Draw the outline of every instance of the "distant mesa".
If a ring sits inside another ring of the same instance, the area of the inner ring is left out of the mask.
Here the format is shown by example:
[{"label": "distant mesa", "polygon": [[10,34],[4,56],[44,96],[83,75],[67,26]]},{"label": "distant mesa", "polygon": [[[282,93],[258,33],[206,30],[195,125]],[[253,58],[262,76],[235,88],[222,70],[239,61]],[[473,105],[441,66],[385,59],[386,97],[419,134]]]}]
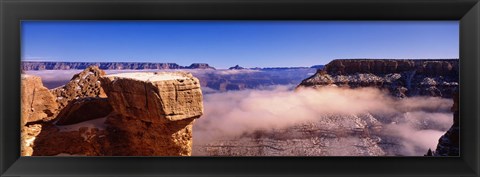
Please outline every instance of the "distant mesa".
[{"label": "distant mesa", "polygon": [[210,66],[208,65],[210,64],[204,63],[194,63],[187,67],[189,69],[214,69],[215,71],[215,68]]},{"label": "distant mesa", "polygon": [[245,68],[238,65],[236,65],[234,66],[229,68],[229,70],[241,70],[245,69]]}]

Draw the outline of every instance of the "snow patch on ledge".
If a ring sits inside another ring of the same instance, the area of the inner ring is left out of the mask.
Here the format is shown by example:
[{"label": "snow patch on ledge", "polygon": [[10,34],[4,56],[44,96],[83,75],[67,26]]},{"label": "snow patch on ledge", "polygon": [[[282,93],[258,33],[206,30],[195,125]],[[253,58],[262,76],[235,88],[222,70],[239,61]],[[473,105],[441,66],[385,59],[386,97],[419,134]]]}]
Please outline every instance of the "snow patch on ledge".
[{"label": "snow patch on ledge", "polygon": [[21,74],[21,79],[25,79],[30,77],[34,77],[34,76],[27,74]]},{"label": "snow patch on ledge", "polygon": [[107,75],[106,77],[113,77],[128,78],[143,81],[155,82],[156,81],[174,80],[179,79],[187,79],[189,78],[185,76],[178,73],[170,72],[164,72],[157,74],[158,73],[148,72],[139,72],[135,73],[123,73]]},{"label": "snow patch on ledge", "polygon": [[78,131],[80,128],[85,127],[89,128],[90,129],[96,128],[100,130],[104,130],[106,127],[107,126],[103,123],[105,122],[107,117],[102,117],[104,118],[100,118],[82,122],[76,124],[60,126],[57,125],[60,131],[61,132]]}]

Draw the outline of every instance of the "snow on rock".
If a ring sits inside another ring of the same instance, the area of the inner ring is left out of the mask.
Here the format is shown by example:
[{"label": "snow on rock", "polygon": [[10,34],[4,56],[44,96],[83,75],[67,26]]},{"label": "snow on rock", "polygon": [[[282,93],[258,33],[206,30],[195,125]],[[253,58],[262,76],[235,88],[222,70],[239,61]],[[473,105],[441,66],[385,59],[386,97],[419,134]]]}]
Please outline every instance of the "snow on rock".
[{"label": "snow on rock", "polygon": [[186,73],[170,72],[160,72],[162,73],[156,72],[138,72],[136,73],[122,73],[116,74],[106,75],[106,77],[113,77],[128,78],[143,81],[147,81],[152,82],[170,80],[175,80],[180,79],[178,80],[187,79],[189,78],[184,74]]},{"label": "snow on rock", "polygon": [[58,99],[56,100],[59,105],[59,109],[63,109],[66,106],[72,101],[79,98],[92,97],[105,97],[105,94],[101,87],[101,83],[97,82],[101,76],[105,75],[104,71],[99,69],[98,66],[90,66],[81,72],[77,74],[75,74],[69,82],[63,86],[50,90],[56,97],[60,97],[63,99]]},{"label": "snow on rock", "polygon": [[90,129],[96,128],[100,130],[104,130],[106,127],[106,125],[104,123],[106,119],[106,117],[102,117],[104,118],[100,118],[75,124],[62,126],[56,126],[59,128],[60,132],[77,131],[81,128],[84,127],[86,127]]}]

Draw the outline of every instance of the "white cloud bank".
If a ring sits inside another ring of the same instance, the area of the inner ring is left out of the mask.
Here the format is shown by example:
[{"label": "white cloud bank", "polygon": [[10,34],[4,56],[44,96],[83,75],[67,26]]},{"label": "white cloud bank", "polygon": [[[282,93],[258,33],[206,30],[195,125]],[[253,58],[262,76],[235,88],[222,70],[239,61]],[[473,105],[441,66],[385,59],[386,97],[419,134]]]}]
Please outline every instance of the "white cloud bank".
[{"label": "white cloud bank", "polygon": [[439,137],[452,125],[453,115],[450,111],[453,102],[449,99],[430,97],[415,97],[398,100],[379,90],[371,88],[349,89],[326,87],[319,90],[305,89],[290,92],[289,87],[280,86],[270,90],[248,90],[209,94],[204,96],[205,115],[197,120],[194,129],[194,143],[203,144],[222,138],[239,136],[245,133],[251,133],[257,130],[279,129],[310,121],[321,121],[322,115],[329,114],[339,115],[344,114],[359,114],[367,112],[380,116],[375,117],[384,123],[384,133],[399,139],[405,149],[398,150],[405,155],[422,155],[430,148],[435,149]]}]

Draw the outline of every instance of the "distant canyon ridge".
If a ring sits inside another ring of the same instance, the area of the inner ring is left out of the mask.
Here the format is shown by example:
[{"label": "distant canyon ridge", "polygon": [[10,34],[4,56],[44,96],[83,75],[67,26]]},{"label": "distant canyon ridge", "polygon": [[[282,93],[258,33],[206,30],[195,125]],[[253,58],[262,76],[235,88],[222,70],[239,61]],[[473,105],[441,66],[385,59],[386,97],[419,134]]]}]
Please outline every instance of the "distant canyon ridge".
[{"label": "distant canyon ridge", "polygon": [[[99,69],[106,70],[134,70],[157,69],[216,69],[216,68],[206,63],[193,63],[188,66],[182,66],[175,63],[160,63],[138,62],[65,62],[43,61],[22,61],[21,65],[21,69],[25,71],[34,70],[83,70],[87,68],[92,65],[95,65],[99,67]],[[266,70],[271,69],[284,69],[307,68],[322,68],[324,65],[316,65],[309,67],[281,67],[261,68],[257,67],[248,69],[253,69],[259,70],[262,69]],[[234,70],[247,69],[238,65],[237,65],[229,68],[229,69]]]},{"label": "distant canyon ridge", "polygon": [[52,62],[42,62],[24,61],[21,65],[22,71],[26,73],[40,76],[43,80],[44,85],[48,88],[52,89],[63,85],[67,83],[75,73],[79,72],[90,66],[94,65],[108,74],[127,72],[141,72],[163,70],[184,70],[191,73],[199,79],[204,93],[232,91],[234,90],[255,89],[262,87],[276,85],[298,85],[300,81],[315,73],[317,69],[323,68],[323,65],[315,65],[311,67],[289,67],[245,68],[239,65],[233,66],[228,69],[217,69],[206,63],[194,63],[188,66],[181,66],[175,63],[156,63],[134,62]]}]

